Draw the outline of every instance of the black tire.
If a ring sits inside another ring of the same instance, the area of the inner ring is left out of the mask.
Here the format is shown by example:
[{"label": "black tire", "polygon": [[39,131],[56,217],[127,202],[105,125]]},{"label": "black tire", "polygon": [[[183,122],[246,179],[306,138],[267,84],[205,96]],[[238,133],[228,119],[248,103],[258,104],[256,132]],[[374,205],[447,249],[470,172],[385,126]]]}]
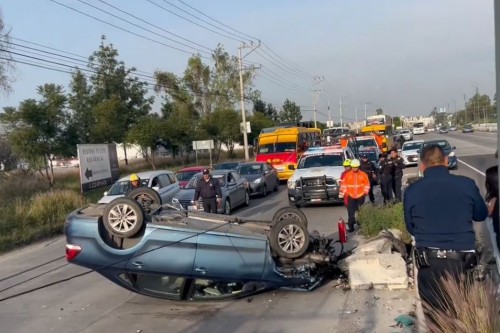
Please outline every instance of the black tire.
[{"label": "black tire", "polygon": [[153,208],[152,206],[162,206],[162,201],[160,195],[154,190],[150,188],[146,187],[140,187],[133,190],[127,194],[127,198],[129,198],[136,201],[142,206],[144,213],[148,215],[152,212]]},{"label": "black tire", "polygon": [[279,190],[279,179],[276,179],[275,185],[273,189],[274,192],[278,192]]},{"label": "black tire", "polygon": [[299,209],[294,207],[283,207],[274,213],[272,220],[274,221],[289,220],[296,220],[302,222],[307,228],[308,226],[308,222],[307,218],[303,212]]},{"label": "black tire", "polygon": [[244,204],[247,208],[250,204],[250,196],[248,191],[246,191],[245,194],[245,200]]},{"label": "black tire", "polygon": [[112,235],[123,238],[129,238],[135,236],[143,226],[144,222],[144,213],[140,204],[135,200],[127,198],[116,198],[105,206],[103,213],[103,223],[107,231]]},{"label": "black tire", "polygon": [[281,220],[276,222],[272,227],[269,235],[270,245],[274,253],[280,257],[290,259],[295,259],[304,255],[308,249],[310,241],[309,233],[305,224],[297,220]]},{"label": "black tire", "polygon": [[231,205],[230,199],[228,197],[225,201],[224,208],[224,214],[229,215],[230,215],[232,210]]},{"label": "black tire", "polygon": [[264,183],[264,184],[262,188],[261,193],[262,197],[266,197],[268,193],[267,188],[267,186],[265,182]]}]

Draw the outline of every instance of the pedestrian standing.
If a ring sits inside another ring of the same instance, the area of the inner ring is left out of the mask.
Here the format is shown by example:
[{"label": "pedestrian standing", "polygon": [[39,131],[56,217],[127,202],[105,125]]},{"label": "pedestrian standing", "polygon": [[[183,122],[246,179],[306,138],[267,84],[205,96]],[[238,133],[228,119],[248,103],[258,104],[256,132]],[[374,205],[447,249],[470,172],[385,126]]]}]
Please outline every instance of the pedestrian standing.
[{"label": "pedestrian standing", "polygon": [[393,172],[394,164],[392,160],[388,158],[386,153],[383,153],[379,163],[380,185],[384,204],[388,203],[392,201],[392,195],[393,189],[392,185],[393,181]]},{"label": "pedestrian standing", "polygon": [[366,173],[370,182],[370,189],[368,194],[371,203],[375,205],[375,199],[373,191],[373,188],[376,183],[377,179],[377,169],[375,165],[369,160],[367,154],[360,154],[361,159],[361,163],[360,170]]},{"label": "pedestrian standing", "polygon": [[[351,161],[350,159],[346,159],[343,163],[344,169],[340,177],[340,182],[342,185],[342,182],[347,172],[351,170],[351,165],[350,167]],[[348,204],[347,197],[343,197],[344,199],[344,205],[346,208]],[[340,198],[342,195],[341,191],[339,194]]]},{"label": "pedestrian standing", "polygon": [[196,203],[201,195],[204,212],[211,213],[217,213],[217,206],[220,201],[222,197],[222,193],[218,181],[213,178],[210,174],[210,172],[208,169],[204,169],[202,179],[200,179],[197,185],[192,203]]},{"label": "pedestrian standing", "polygon": [[392,172],[393,172],[392,190],[394,193],[395,198],[395,202],[401,202],[402,192],[402,184],[403,170],[405,167],[404,163],[404,159],[398,154],[398,149],[393,148],[391,151],[391,155],[390,159],[392,160],[393,164]]},{"label": "pedestrian standing", "polygon": [[453,175],[449,173],[447,156],[439,145],[430,145],[422,148],[420,155],[421,167],[424,177],[411,184],[406,190],[403,203],[405,223],[408,231],[414,237],[415,245],[415,261],[418,269],[417,278],[417,286],[421,300],[425,301],[424,313],[427,320],[432,320],[432,314],[428,309],[445,311],[447,300],[443,290],[440,285],[440,279],[449,275],[459,282],[462,273],[468,273],[475,256],[475,233],[473,227],[473,221],[484,221],[488,214],[486,205],[480,194],[479,189],[473,180],[464,176]]},{"label": "pedestrian standing", "polygon": [[351,170],[347,172],[341,185],[341,194],[345,197],[347,197],[348,222],[349,232],[353,232],[356,221],[355,214],[363,204],[365,200],[365,196],[368,194],[370,187],[370,183],[368,177],[364,172],[359,170],[361,162],[354,158],[351,162]]}]

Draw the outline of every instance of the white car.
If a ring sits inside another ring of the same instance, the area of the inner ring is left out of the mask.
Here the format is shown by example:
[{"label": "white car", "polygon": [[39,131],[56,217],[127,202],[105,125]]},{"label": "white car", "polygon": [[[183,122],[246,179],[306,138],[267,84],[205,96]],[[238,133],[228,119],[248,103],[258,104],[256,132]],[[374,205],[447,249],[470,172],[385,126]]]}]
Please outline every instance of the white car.
[{"label": "white car", "polygon": [[399,136],[403,136],[406,141],[411,141],[413,138],[413,133],[411,131],[407,129],[402,129],[398,134]]},{"label": "white car", "polygon": [[[157,171],[149,171],[137,173],[138,176],[141,180],[141,185],[147,187],[152,188],[158,192],[163,203],[170,203],[175,195],[179,192],[180,188],[179,184],[176,179],[174,172],[166,170],[161,170]],[[120,179],[111,187],[109,191],[104,192],[104,196],[97,202],[100,204],[106,204],[117,198],[124,196],[129,189],[131,185],[129,180],[130,176],[127,176]]]},{"label": "white car", "polygon": [[297,168],[293,174],[288,180],[288,191],[289,203],[297,207],[308,204],[325,203],[339,203],[343,202],[343,198],[339,198],[340,184],[340,176],[344,170],[343,163],[346,159],[353,159],[354,155],[352,151],[349,147],[345,148],[338,146],[329,146],[325,147],[317,147],[309,148],[301,157],[298,163]]},{"label": "white car", "polygon": [[413,141],[405,142],[402,147],[400,151],[400,156],[403,158],[405,166],[417,165],[419,160],[419,155],[418,150],[420,150],[424,141],[425,140],[417,140]]}]

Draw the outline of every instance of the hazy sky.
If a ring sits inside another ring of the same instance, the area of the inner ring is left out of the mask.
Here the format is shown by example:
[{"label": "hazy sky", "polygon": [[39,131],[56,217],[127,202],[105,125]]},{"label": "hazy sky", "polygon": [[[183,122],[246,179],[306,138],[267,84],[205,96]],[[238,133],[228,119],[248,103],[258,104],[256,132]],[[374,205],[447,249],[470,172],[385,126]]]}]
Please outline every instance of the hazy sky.
[{"label": "hazy sky", "polygon": [[[344,121],[353,120],[356,106],[361,119],[364,115],[364,103],[368,102],[369,113],[380,106],[390,115],[428,115],[434,106],[460,109],[464,104],[464,94],[471,97],[476,89],[493,97],[495,84],[493,0],[392,0],[318,0],[314,1],[282,0],[267,1],[209,0],[53,0],[3,0],[0,5],[6,25],[11,31],[14,43],[40,49],[35,43],[75,54],[74,58],[83,60],[98,48],[102,33],[117,48],[124,63],[147,73],[160,69],[182,74],[190,54],[197,52],[194,48],[208,52],[221,42],[229,53],[236,55],[241,38],[234,37],[243,33],[262,40],[265,45],[247,57],[248,61],[262,64],[254,88],[261,90],[263,99],[281,107],[286,97],[308,110],[312,109],[313,74],[327,79],[319,87],[327,91],[318,99],[318,120],[327,120],[327,100],[330,100],[333,120],[338,121],[340,96],[345,106]],[[0,107],[17,105],[26,98],[36,98],[36,86],[49,82],[68,86],[69,74],[17,64],[14,92],[7,96],[0,94]],[[56,1],[151,39],[184,49],[186,54],[110,26],[59,5]],[[145,31],[90,7],[86,3],[113,13],[160,35]],[[159,30],[109,7],[106,3],[128,12],[163,29]],[[209,29],[234,38],[228,38],[207,30],[174,15],[167,10],[187,18]],[[184,5],[189,5],[241,33],[229,29]],[[12,51],[27,54],[28,49],[16,45]],[[163,35],[185,43],[188,47],[166,40]],[[312,111],[303,111],[304,120],[312,119]],[[15,56],[18,60],[41,63],[32,59]],[[191,16],[181,9],[200,17],[212,26]],[[167,34],[165,30],[183,37],[186,41]],[[44,59],[49,55],[41,53]]]}]

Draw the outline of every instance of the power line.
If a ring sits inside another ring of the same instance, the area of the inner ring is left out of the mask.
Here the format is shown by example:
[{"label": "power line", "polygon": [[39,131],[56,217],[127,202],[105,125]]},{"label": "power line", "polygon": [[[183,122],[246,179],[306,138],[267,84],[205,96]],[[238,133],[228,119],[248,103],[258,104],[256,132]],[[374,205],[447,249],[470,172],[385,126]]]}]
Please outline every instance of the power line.
[{"label": "power line", "polygon": [[193,7],[181,0],[177,0],[186,6],[197,12],[202,15],[229,29],[234,31],[240,34],[249,37],[251,41],[252,39],[257,41],[258,39],[247,34],[237,30],[223,23],[208,15]]},{"label": "power line", "polygon": [[[61,3],[55,0],[48,0],[50,1],[64,7],[76,12],[80,14],[88,17],[115,28],[126,32],[136,36],[153,42],[178,51],[189,54],[193,55],[193,52],[182,49],[153,39],[124,28],[118,26],[114,24],[110,23],[91,15],[69,6]],[[200,55],[201,58],[209,59],[211,58],[205,57]]]},{"label": "power line", "polygon": [[[274,51],[268,46],[263,42],[262,41],[262,45],[266,48],[272,53],[284,62],[287,62],[287,60],[286,60]],[[300,69],[300,66],[297,65],[290,61],[290,63],[291,63],[295,66],[296,70],[306,76],[313,77],[315,76],[313,75],[308,73]]]},{"label": "power line", "polygon": [[[80,2],[88,6],[98,10],[120,20],[126,22],[131,25],[138,28],[142,29],[155,35],[164,38],[168,40],[186,47],[192,48],[199,52],[202,52],[207,54],[211,54],[210,52],[202,51],[198,50],[198,49],[191,46],[182,42],[177,41],[174,39],[160,34],[129,21],[116,15],[98,7],[85,2],[86,1],[78,0]],[[98,0],[108,6],[134,18],[137,20],[141,21],[154,27],[170,34],[170,32],[158,26],[148,22],[136,16],[125,11],[102,0]],[[201,47],[208,50],[212,50],[205,46],[189,40],[178,35],[172,34],[181,39],[188,41],[188,42]]]},{"label": "power line", "polygon": [[304,74],[289,66],[283,61],[281,61],[269,53],[264,49],[261,49],[261,51],[275,61],[276,65],[277,64],[285,70],[289,72],[299,78],[301,78],[308,77],[308,78],[312,77],[312,75]]},{"label": "power line", "polygon": [[157,7],[187,21],[206,30],[210,31],[226,38],[234,40],[234,41],[241,42],[241,40],[226,35],[219,32],[206,27],[196,22],[174,12],[150,0],[145,0]]},{"label": "power line", "polygon": [[225,32],[237,38],[241,39],[241,36],[239,36],[225,29],[223,29],[212,24],[203,19],[202,19],[195,15],[175,5],[169,1],[165,0],[161,0],[164,2],[169,4],[173,7],[178,9],[187,14],[199,20],[200,21],[205,23],[215,28]]},{"label": "power line", "polygon": [[301,79],[304,77],[301,77],[287,69],[287,68],[283,66],[278,62],[273,61],[275,60],[270,59],[266,56],[262,54],[261,54],[258,50],[254,52],[259,55],[266,60],[271,64],[275,66],[284,71],[284,73],[288,75],[291,78],[295,80],[297,79]]}]

